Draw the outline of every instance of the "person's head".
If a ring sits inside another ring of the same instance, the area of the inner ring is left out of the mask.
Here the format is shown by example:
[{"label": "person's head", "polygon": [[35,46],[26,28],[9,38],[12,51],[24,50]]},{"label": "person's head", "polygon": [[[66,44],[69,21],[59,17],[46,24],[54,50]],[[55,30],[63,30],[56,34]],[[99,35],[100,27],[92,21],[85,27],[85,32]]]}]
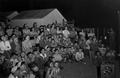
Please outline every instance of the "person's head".
[{"label": "person's head", "polygon": [[25,57],[26,54],[23,52],[21,53],[21,57]]},{"label": "person's head", "polygon": [[53,40],[50,42],[54,43],[56,41]]},{"label": "person's head", "polygon": [[59,34],[59,37],[62,37],[62,34]]},{"label": "person's head", "polygon": [[27,68],[26,67],[25,62],[22,62],[20,68],[21,69],[23,70]]},{"label": "person's head", "polygon": [[34,22],[33,25],[33,27],[37,27],[37,22]]},{"label": "person's head", "polygon": [[15,40],[13,41],[18,42],[18,38],[17,37],[13,39]]},{"label": "person's head", "polygon": [[104,47],[104,44],[101,44],[101,47]]},{"label": "person's head", "polygon": [[79,49],[79,52],[82,52],[82,49]]},{"label": "person's head", "polygon": [[55,67],[59,67],[59,63],[57,61],[55,64]]},{"label": "person's head", "polygon": [[26,36],[26,40],[30,40],[30,36]]},{"label": "person's head", "polygon": [[33,58],[34,55],[30,52],[26,55],[30,58]]},{"label": "person's head", "polygon": [[27,24],[24,24],[23,27],[27,29],[28,29],[28,28]]},{"label": "person's head", "polygon": [[48,46],[47,51],[50,51],[50,47],[49,48]]},{"label": "person's head", "polygon": [[3,36],[0,38],[4,41],[8,40],[7,39],[5,36]]},{"label": "person's head", "polygon": [[50,66],[51,67],[53,67],[53,63],[51,61]]},{"label": "person's head", "polygon": [[39,68],[36,66],[35,66],[31,69],[35,72],[39,71]]},{"label": "person's head", "polygon": [[66,25],[65,30],[68,30],[68,27]]},{"label": "person's head", "polygon": [[34,54],[35,56],[39,56],[39,52],[37,51],[35,51]]},{"label": "person's head", "polygon": [[56,49],[55,54],[58,54],[60,52],[57,50]]},{"label": "person's head", "polygon": [[101,54],[98,50],[96,53],[97,56],[100,56]]},{"label": "person's head", "polygon": [[57,26],[57,30],[60,30],[59,26],[58,28]]},{"label": "person's head", "polygon": [[89,40],[92,40],[92,36],[89,36]]},{"label": "person's head", "polygon": [[95,36],[94,35],[93,39],[95,42],[97,40]]},{"label": "person's head", "polygon": [[43,49],[42,48],[41,53],[45,53],[45,50]]}]

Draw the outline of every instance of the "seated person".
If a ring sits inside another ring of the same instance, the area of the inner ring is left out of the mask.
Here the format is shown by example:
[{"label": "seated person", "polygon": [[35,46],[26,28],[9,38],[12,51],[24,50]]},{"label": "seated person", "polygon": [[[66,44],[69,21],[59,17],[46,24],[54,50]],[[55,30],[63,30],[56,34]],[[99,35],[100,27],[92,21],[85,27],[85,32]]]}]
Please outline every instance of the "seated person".
[{"label": "seated person", "polygon": [[62,61],[63,57],[62,59],[61,53],[60,55],[58,52],[57,50],[53,56],[52,62],[53,60],[54,62],[57,61]]},{"label": "seated person", "polygon": [[84,58],[84,54],[82,50],[83,49],[79,49],[79,52],[76,52],[75,56],[76,60],[76,61],[80,61]]},{"label": "seated person", "polygon": [[1,40],[2,38],[2,41],[0,43],[0,49],[3,51],[7,51],[11,49],[11,46],[9,41],[8,41],[6,36],[2,36]]}]

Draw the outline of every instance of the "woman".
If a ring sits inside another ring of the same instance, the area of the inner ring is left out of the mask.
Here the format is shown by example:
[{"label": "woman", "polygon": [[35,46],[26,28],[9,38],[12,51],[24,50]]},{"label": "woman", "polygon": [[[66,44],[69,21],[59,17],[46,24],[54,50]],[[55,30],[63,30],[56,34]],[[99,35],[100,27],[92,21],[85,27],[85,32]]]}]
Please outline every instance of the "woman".
[{"label": "woman", "polygon": [[32,49],[32,44],[30,38],[30,36],[26,36],[26,38],[22,43],[22,50],[27,53],[31,51],[32,50],[31,47]]},{"label": "woman", "polygon": [[50,66],[47,71],[46,78],[52,78],[52,71],[54,67],[53,68],[53,63],[50,63]]},{"label": "woman", "polygon": [[54,69],[53,67],[53,73],[52,71],[53,78],[61,78],[60,72],[59,63],[56,62],[55,65]]}]

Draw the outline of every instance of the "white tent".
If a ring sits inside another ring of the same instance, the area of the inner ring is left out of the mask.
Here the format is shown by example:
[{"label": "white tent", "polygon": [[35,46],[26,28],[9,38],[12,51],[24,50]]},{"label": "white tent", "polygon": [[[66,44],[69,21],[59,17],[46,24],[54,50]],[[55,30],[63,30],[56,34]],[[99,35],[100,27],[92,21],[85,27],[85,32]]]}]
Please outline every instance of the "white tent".
[{"label": "white tent", "polygon": [[13,19],[13,18],[19,14],[17,11],[13,11],[9,12],[0,12],[0,20],[5,21]]},{"label": "white tent", "polygon": [[36,10],[22,11],[20,14],[13,18],[10,24],[13,26],[24,26],[22,25],[26,24],[31,27],[32,25],[33,27],[33,23],[36,22],[38,26],[42,25],[46,25],[51,24],[54,22],[61,23],[63,23],[63,20],[67,21],[57,9],[44,9],[42,10]]}]

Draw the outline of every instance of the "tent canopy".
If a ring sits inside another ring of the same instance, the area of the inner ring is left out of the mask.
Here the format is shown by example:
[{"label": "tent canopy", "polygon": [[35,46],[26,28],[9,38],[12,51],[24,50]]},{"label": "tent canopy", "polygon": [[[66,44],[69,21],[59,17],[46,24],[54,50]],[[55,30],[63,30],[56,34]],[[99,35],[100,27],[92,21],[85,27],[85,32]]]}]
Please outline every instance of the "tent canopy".
[{"label": "tent canopy", "polygon": [[19,14],[17,11],[12,11],[10,12],[0,12],[0,20],[12,19],[13,18]]},{"label": "tent canopy", "polygon": [[22,11],[20,14],[13,18],[13,20],[16,19],[32,19],[43,18],[44,17],[54,10],[55,9],[44,9],[40,10],[34,10]]},{"label": "tent canopy", "polygon": [[26,24],[31,27],[35,21],[38,25],[38,26],[42,25],[46,25],[51,24],[56,22],[62,24],[64,19],[64,21],[67,21],[60,12],[56,9],[43,9],[41,10],[29,10],[20,12],[19,15],[18,15],[13,18],[11,22],[11,26],[24,26],[22,25]]}]

